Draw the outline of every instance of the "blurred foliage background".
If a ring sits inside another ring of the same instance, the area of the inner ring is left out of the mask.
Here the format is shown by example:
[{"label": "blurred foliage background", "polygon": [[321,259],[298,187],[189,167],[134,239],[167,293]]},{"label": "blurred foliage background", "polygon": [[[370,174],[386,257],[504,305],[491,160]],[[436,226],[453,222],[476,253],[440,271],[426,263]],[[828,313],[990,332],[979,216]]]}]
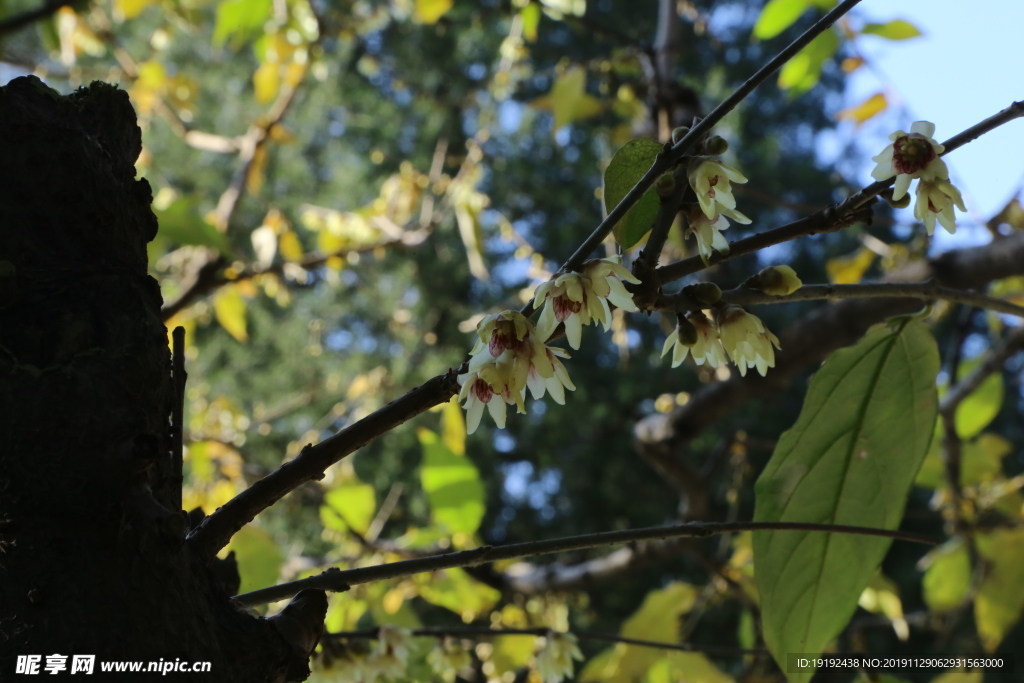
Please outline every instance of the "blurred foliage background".
[{"label": "blurred foliage background", "polygon": [[[145,146],[136,168],[152,184],[161,233],[150,247],[150,266],[164,293],[168,327],[186,327],[188,368],[185,507],[211,511],[282,462],[465,358],[481,315],[523,304],[600,221],[602,170],[617,148],[633,137],[659,137],[659,111],[671,111],[673,127],[705,113],[818,16],[814,11],[772,24],[757,1],[675,2],[679,32],[669,88],[652,85],[659,2],[529,1],[106,0],[70,5],[0,43],[3,80],[32,71],[64,93],[95,78],[121,83],[138,111]],[[373,564],[437,551],[662,524],[686,517],[679,492],[635,452],[633,427],[641,417],[685,403],[696,389],[728,375],[689,365],[673,370],[658,356],[671,321],[616,311],[612,335],[589,330],[567,366],[577,387],[563,407],[539,400],[500,431],[487,422],[467,440],[459,406],[450,403],[384,435],[263,514],[231,542],[242,571],[242,592],[334,567]],[[508,578],[525,565],[500,565],[365,586],[332,597],[327,627],[333,633],[379,624],[570,628],[729,648],[759,648],[748,536],[702,541],[604,580],[582,578],[569,586],[516,590]],[[727,159],[752,181],[736,191],[751,226],[732,225],[729,240],[797,219],[858,189],[849,157],[823,165],[816,150],[818,132],[834,128],[837,115],[862,122],[888,105],[882,98],[842,112],[845,73],[863,66],[853,47],[863,31],[898,40],[915,36],[913,26],[853,15],[736,110],[715,130],[732,143]],[[972,561],[963,547],[948,547],[921,562],[926,549],[896,544],[839,646],[885,652],[1024,650],[1018,610],[995,626],[978,623],[970,601]],[[753,480],[798,412],[807,383],[801,378],[770,399],[752,401],[704,430],[680,456],[699,474],[707,499],[703,520],[750,519]],[[880,208],[875,223],[787,244],[731,261],[701,275],[732,287],[766,264],[789,263],[806,282],[855,282],[881,275],[927,254],[924,231],[906,231]],[[975,486],[988,507],[1020,519],[1020,375],[1007,372],[986,385],[967,437],[979,452]],[[582,639],[588,680],[706,681],[778,681],[781,675],[767,658],[658,652]],[[966,365],[986,349],[999,318],[942,306],[933,318],[948,369],[954,355]],[[526,681],[534,652],[533,637],[481,639],[465,680]],[[906,512],[916,531],[942,533],[944,482],[934,454]],[[779,332],[821,303],[759,309],[768,327]],[[346,680],[330,654],[318,660],[317,680]],[[675,229],[664,258],[696,253]],[[414,659],[408,680],[429,680],[423,649]],[[33,3],[5,0],[0,11],[14,15]],[[559,567],[596,556],[589,552],[558,558]],[[1003,282],[1004,292],[1020,291],[1021,282]],[[1016,530],[1006,547],[1024,542]]]}]

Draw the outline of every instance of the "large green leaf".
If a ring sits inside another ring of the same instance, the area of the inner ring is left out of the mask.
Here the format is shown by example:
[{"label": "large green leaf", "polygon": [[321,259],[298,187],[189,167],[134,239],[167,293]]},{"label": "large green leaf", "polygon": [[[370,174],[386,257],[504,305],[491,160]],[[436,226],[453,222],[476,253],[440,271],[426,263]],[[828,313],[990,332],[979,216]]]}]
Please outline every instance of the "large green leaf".
[{"label": "large green leaf", "polygon": [[421,472],[421,483],[430,503],[434,519],[454,533],[473,535],[478,528],[485,510],[483,489],[477,468],[468,457],[456,454],[446,446],[435,432],[422,428],[417,432],[424,454]]},{"label": "large green leaf", "polygon": [[[655,140],[640,138],[628,142],[616,152],[604,173],[604,198],[606,211],[610,213],[651,168],[657,156],[663,150],[663,145]],[[660,202],[655,190],[652,186],[613,228],[615,238],[623,249],[628,249],[637,243],[651,228],[658,211]]]},{"label": "large green leaf", "polygon": [[325,505],[321,507],[321,518],[326,526],[343,531],[350,527],[361,534],[365,534],[373,520],[376,510],[376,500],[374,488],[370,485],[361,482],[356,479],[342,484],[327,492],[325,496]]},{"label": "large green leaf", "polygon": [[248,525],[235,534],[229,547],[235,554],[241,581],[239,592],[244,593],[271,586],[277,581],[283,561],[283,554],[269,534],[260,528]]},{"label": "large green leaf", "polygon": [[[755,486],[755,520],[839,524],[895,529],[902,517],[908,492],[933,435],[937,406],[935,379],[940,364],[936,344],[925,324],[907,317],[873,327],[857,344],[833,353],[813,379],[796,425],[780,437],[777,449]],[[761,596],[764,641],[784,670],[787,652],[817,654],[843,629],[892,541],[868,536],[788,531],[754,533],[755,578]],[[790,681],[809,681],[811,673],[790,674]]]},{"label": "large green leaf", "polygon": [[794,23],[807,8],[808,0],[769,0],[762,10],[753,29],[753,36],[760,39],[769,39],[779,34]]},{"label": "large green leaf", "polygon": [[790,89],[795,94],[804,93],[819,82],[823,64],[834,55],[839,46],[839,38],[835,31],[827,30],[819,35],[785,64],[780,71],[778,79],[778,86],[783,89]]},{"label": "large green leaf", "polygon": [[[954,419],[957,433],[961,439],[968,439],[980,433],[998,414],[1001,408],[1004,396],[1003,376],[1001,372],[995,372],[985,379],[978,388],[966,397],[957,407]],[[981,358],[963,364],[958,375],[960,380],[971,373],[979,363]]]},{"label": "large green leaf", "polygon": [[461,617],[465,623],[469,623],[490,611],[501,597],[501,592],[472,578],[462,569],[454,568],[428,574],[420,575],[416,579],[420,596],[426,601],[453,611]]},{"label": "large green leaf", "polygon": [[222,0],[217,7],[213,41],[214,45],[218,47],[223,46],[224,42],[231,38],[231,49],[237,49],[246,41],[255,38],[262,32],[267,21],[271,18],[273,6],[272,0]]},{"label": "large green leaf", "polygon": [[972,570],[968,550],[961,540],[955,539],[932,551],[922,559],[922,564],[927,565],[922,584],[923,597],[929,608],[935,612],[945,612],[959,607],[967,596],[970,588]]},{"label": "large green leaf", "polygon": [[1024,529],[1000,529],[978,537],[978,550],[987,563],[987,572],[979,588],[975,601],[975,619],[982,644],[986,652],[994,652],[1007,633],[1021,618],[1024,608],[1024,572],[1020,571],[1024,563]]}]

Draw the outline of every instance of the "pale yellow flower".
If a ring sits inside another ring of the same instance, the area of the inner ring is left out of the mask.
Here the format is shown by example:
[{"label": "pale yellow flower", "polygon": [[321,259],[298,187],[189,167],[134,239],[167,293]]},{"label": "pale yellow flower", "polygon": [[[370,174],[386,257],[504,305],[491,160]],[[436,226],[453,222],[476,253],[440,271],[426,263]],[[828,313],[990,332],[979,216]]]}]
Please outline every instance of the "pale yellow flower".
[{"label": "pale yellow flower", "polygon": [[551,280],[540,285],[535,294],[534,305],[537,309],[543,306],[537,325],[538,335],[546,340],[560,323],[564,323],[567,340],[574,350],[580,347],[582,325],[602,323],[607,331],[610,327],[611,315],[609,302],[619,308],[629,311],[637,310],[631,295],[624,287],[623,280],[637,285],[640,281],[621,265],[618,256],[584,262],[580,272],[564,273]]},{"label": "pale yellow flower", "polygon": [[[731,182],[742,184],[748,180],[738,171],[713,157],[696,157],[690,164],[688,171],[688,179],[703,212],[708,219],[715,220],[719,214],[736,209],[736,201],[731,189]],[[741,222],[750,222],[737,218],[733,218]],[[747,217],[737,212],[743,219]]]},{"label": "pale yellow flower", "polygon": [[562,349],[555,347],[546,347],[548,358],[553,368],[553,375],[544,379],[535,368],[531,368],[527,380],[527,385],[535,400],[543,397],[546,391],[551,394],[554,401],[561,405],[565,405],[565,398],[564,389],[575,390],[575,387],[568,375],[567,370],[558,358],[569,358],[569,354]]},{"label": "pale yellow flower", "polygon": [[899,129],[888,137],[894,142],[872,159],[877,165],[871,174],[874,179],[881,181],[896,177],[893,189],[893,199],[898,200],[907,194],[911,180],[917,178],[929,180],[948,179],[948,169],[940,157],[945,147],[933,139],[935,125],[926,121],[919,121],[912,124],[910,134]]},{"label": "pale yellow flower", "polygon": [[566,677],[572,676],[574,667],[573,660],[582,660],[583,656],[578,647],[576,638],[573,634],[554,631],[548,631],[541,650],[536,657],[536,664],[537,672],[544,683],[559,683]]},{"label": "pale yellow flower", "polygon": [[662,358],[672,349],[672,368],[677,367],[683,363],[688,354],[692,356],[696,364],[700,366],[706,362],[711,368],[726,364],[726,354],[721,342],[718,330],[702,311],[689,311],[685,317],[686,323],[692,326],[696,333],[693,344],[688,344],[686,339],[681,338],[679,326],[667,338],[663,347]]},{"label": "pale yellow flower", "polygon": [[936,220],[951,234],[956,231],[955,215],[953,209],[954,205],[962,211],[966,211],[961,194],[958,189],[947,180],[941,180],[929,181],[921,179],[916,189],[916,201],[914,211],[915,217],[924,223],[929,235],[933,234]]},{"label": "pale yellow flower", "polygon": [[741,376],[745,376],[748,367],[756,367],[761,376],[765,376],[768,368],[775,366],[775,358],[774,349],[780,348],[778,338],[766,328],[758,317],[735,305],[728,305],[716,312],[716,319],[722,344],[731,359],[740,371]]}]

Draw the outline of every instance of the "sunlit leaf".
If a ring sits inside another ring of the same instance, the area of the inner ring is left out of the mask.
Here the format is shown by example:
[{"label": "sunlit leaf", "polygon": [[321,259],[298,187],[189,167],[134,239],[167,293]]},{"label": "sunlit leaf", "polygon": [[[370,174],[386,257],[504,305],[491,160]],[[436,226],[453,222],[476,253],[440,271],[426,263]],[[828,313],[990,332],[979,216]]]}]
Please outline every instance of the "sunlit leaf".
[{"label": "sunlit leaf", "polygon": [[[935,379],[940,364],[935,341],[923,323],[906,317],[873,327],[856,345],[834,352],[813,379],[796,425],[782,435],[771,459],[755,486],[755,520],[844,524],[893,529],[900,524],[909,488],[927,451],[934,429],[937,407]],[[855,610],[858,600],[892,542],[888,539],[854,535],[785,531],[754,532],[755,576],[760,593],[764,639],[777,660],[785,666],[786,652],[817,653],[842,630]],[[790,674],[792,682],[810,680],[811,673]]]},{"label": "sunlit leaf", "polygon": [[909,633],[908,625],[904,618],[902,602],[899,596],[898,586],[879,571],[870,581],[861,594],[858,602],[859,606],[870,612],[885,616],[892,622],[893,628],[900,640],[907,640]]},{"label": "sunlit leaf", "polygon": [[571,66],[555,80],[549,96],[554,119],[552,130],[557,131],[568,124],[594,116],[601,111],[602,107],[599,101],[585,92],[586,76],[586,70],[577,66]]},{"label": "sunlit leaf", "polygon": [[721,671],[704,654],[697,652],[670,652],[650,667],[644,683],[677,683],[682,680],[688,683],[734,683],[735,679]]},{"label": "sunlit leaf", "polygon": [[779,87],[783,89],[791,89],[794,94],[805,92],[818,83],[824,63],[834,55],[839,46],[839,38],[834,31],[828,30],[818,36],[785,64],[780,71],[778,81]]},{"label": "sunlit leaf", "polygon": [[884,111],[888,106],[888,102],[886,96],[882,93],[878,93],[868,98],[862,102],[852,107],[840,111],[835,117],[839,120],[848,120],[853,121],[858,127],[871,118]]},{"label": "sunlit leaf", "polygon": [[983,671],[978,670],[969,672],[953,671],[948,671],[932,679],[931,683],[983,683],[984,675]]},{"label": "sunlit leaf", "polygon": [[968,593],[971,582],[971,565],[969,552],[961,540],[954,539],[931,552],[920,563],[927,566],[923,577],[922,586],[923,597],[930,610],[937,612],[945,612],[956,608],[962,604]]},{"label": "sunlit leaf", "polygon": [[[957,407],[955,414],[955,424],[957,433],[961,439],[968,439],[978,434],[995,419],[1001,408],[1004,396],[1004,390],[1002,373],[998,371],[988,376],[977,389],[965,398]],[[970,374],[981,360],[975,359],[961,365],[958,377],[962,379]]]},{"label": "sunlit leaf", "polygon": [[[691,584],[675,582],[650,592],[639,609],[623,624],[621,634],[627,638],[669,642],[678,640],[680,617],[692,608],[698,592]],[[643,679],[650,667],[664,656],[660,651],[620,643],[609,650],[590,661],[580,674],[580,681],[606,681],[610,683],[628,683]]]},{"label": "sunlit leaf", "polygon": [[281,83],[279,66],[274,63],[265,62],[260,65],[254,74],[253,79],[256,101],[263,103],[272,101],[277,95]]},{"label": "sunlit leaf", "polygon": [[[609,214],[646,173],[651,167],[664,146],[655,140],[640,138],[628,142],[616,152],[604,173],[603,193],[606,210]],[[641,240],[650,230],[659,208],[660,202],[656,192],[652,186],[613,228],[614,237],[623,249],[628,249]]]},{"label": "sunlit leaf", "polygon": [[586,0],[540,0],[546,11],[549,9],[563,15],[578,16],[583,16],[586,12]]},{"label": "sunlit leaf", "polygon": [[182,197],[173,202],[163,210],[154,210],[159,226],[157,237],[154,241],[177,246],[188,245],[205,246],[215,248],[223,254],[231,254],[231,247],[226,236],[204,220],[197,208],[196,202],[190,198]]},{"label": "sunlit leaf", "polygon": [[428,574],[422,574],[417,577],[420,597],[430,603],[446,608],[459,615],[464,622],[468,623],[489,612],[501,597],[501,592],[472,578],[462,569],[455,568]]},{"label": "sunlit leaf", "polygon": [[340,516],[347,526],[362,534],[366,533],[374,517],[376,510],[376,498],[373,486],[354,480],[342,484],[327,492],[324,497],[325,505]]},{"label": "sunlit leaf", "polygon": [[484,515],[484,491],[477,468],[468,457],[455,454],[441,440],[435,432],[421,427],[417,432],[424,454],[421,472],[421,482],[429,501],[434,519],[440,524],[445,525],[452,533],[475,534]]},{"label": "sunlit leaf", "polygon": [[520,10],[520,16],[522,23],[522,30],[524,39],[528,42],[536,42],[538,35],[538,30],[541,14],[541,10],[539,5],[535,3],[529,3]]},{"label": "sunlit leaf", "polygon": [[154,2],[154,0],[115,0],[115,6],[125,19],[132,19],[139,15],[143,10]]},{"label": "sunlit leaf", "polygon": [[481,226],[479,220],[479,210],[469,204],[456,204],[454,208],[457,224],[465,249],[471,273],[480,280],[489,280],[490,275],[484,261],[482,247],[483,240]]},{"label": "sunlit leaf", "polygon": [[263,32],[265,23],[271,18],[273,6],[273,0],[223,0],[217,5],[216,20],[213,36],[213,44],[218,47],[223,46],[226,41],[230,39],[232,48],[237,49],[245,42],[257,36]]},{"label": "sunlit leaf", "polygon": [[466,428],[463,410],[455,398],[442,405],[441,430],[441,437],[442,443],[457,455],[465,455]]},{"label": "sunlit leaf", "polygon": [[246,319],[246,304],[237,287],[228,285],[220,288],[214,298],[214,308],[216,318],[223,328],[237,340],[245,343],[248,339]]},{"label": "sunlit leaf", "polygon": [[834,284],[854,284],[861,281],[865,273],[874,261],[876,254],[865,246],[850,254],[830,259],[826,262],[826,268],[830,281]]},{"label": "sunlit leaf", "polygon": [[779,34],[794,23],[807,8],[808,4],[807,0],[769,0],[762,10],[753,28],[753,36],[760,39],[769,39]]},{"label": "sunlit leaf", "polygon": [[885,23],[867,23],[861,31],[862,34],[873,35],[896,41],[904,40],[921,36],[920,30],[913,24],[904,20],[895,20]]},{"label": "sunlit leaf", "polygon": [[453,0],[416,0],[415,9],[415,14],[417,21],[426,24],[434,24],[445,14],[450,10],[453,5]]},{"label": "sunlit leaf", "polygon": [[300,262],[303,258],[304,252],[300,239],[294,231],[288,230],[279,236],[278,245],[282,257],[287,261],[294,263]]},{"label": "sunlit leaf", "polygon": [[977,540],[979,553],[987,560],[987,572],[979,588],[975,601],[975,619],[982,644],[986,652],[994,652],[1006,634],[1020,619],[1024,610],[1024,561],[1024,529],[1000,529],[987,534],[979,535]]},{"label": "sunlit leaf", "polygon": [[262,188],[265,177],[268,157],[266,144],[258,146],[248,167],[246,177],[246,188],[249,194],[257,196]]},{"label": "sunlit leaf", "polygon": [[251,524],[244,527],[233,536],[229,548],[234,551],[241,580],[240,594],[273,585],[277,581],[283,560],[283,554],[269,534],[265,531]]}]

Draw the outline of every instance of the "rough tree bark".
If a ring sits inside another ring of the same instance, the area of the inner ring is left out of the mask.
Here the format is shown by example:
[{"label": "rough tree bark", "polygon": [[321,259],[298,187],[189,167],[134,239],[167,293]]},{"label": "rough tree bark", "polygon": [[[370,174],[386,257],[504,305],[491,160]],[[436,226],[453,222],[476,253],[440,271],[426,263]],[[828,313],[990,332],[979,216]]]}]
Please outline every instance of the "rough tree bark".
[{"label": "rough tree bark", "polygon": [[[126,93],[98,82],[65,98],[29,76],[0,89],[0,681],[14,678],[17,655],[68,655],[96,655],[96,662],[115,660],[212,662],[210,674],[174,674],[175,680],[246,681],[305,680],[308,657],[322,624],[326,601],[322,591],[304,595],[280,619],[259,619],[236,607],[214,577],[211,567],[193,557],[184,541],[188,517],[179,509],[181,477],[175,475],[168,420],[174,395],[166,330],[160,318],[161,296],[156,282],[147,275],[146,245],[158,231],[147,181],[135,179],[134,163],[141,150],[141,134]],[[141,674],[130,680],[161,677]]]}]

